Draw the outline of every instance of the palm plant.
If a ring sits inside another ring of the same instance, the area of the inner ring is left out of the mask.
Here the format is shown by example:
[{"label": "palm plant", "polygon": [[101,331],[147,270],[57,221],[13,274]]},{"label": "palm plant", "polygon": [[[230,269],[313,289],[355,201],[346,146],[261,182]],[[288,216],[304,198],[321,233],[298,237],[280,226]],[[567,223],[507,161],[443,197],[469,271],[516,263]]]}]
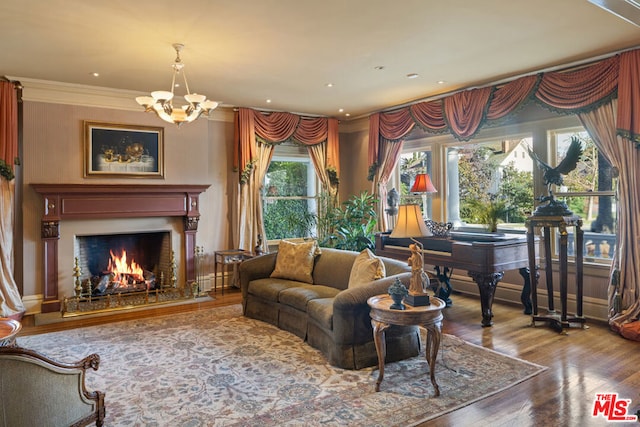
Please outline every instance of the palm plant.
[{"label": "palm plant", "polygon": [[471,214],[475,223],[484,224],[489,232],[497,232],[497,227],[499,222],[503,221],[507,214],[511,209],[506,199],[490,194],[488,200],[474,199],[470,200],[469,203]]}]

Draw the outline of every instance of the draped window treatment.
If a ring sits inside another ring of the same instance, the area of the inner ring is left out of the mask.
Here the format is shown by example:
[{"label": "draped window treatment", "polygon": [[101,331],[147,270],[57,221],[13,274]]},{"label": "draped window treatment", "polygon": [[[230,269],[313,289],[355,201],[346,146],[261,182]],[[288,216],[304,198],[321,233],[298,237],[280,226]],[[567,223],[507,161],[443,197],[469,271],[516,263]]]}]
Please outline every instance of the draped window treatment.
[{"label": "draped window treatment", "polygon": [[[619,280],[611,280],[611,285],[608,294],[610,323],[617,329],[624,323],[632,319],[637,318],[640,313],[640,294],[637,286],[640,282],[640,272],[635,265],[639,255],[635,237],[640,231],[640,220],[637,213],[640,208],[640,180],[637,175],[640,170],[640,153],[631,142],[616,135],[616,119],[617,105],[619,101],[614,100],[591,112],[578,114],[582,124],[592,137],[597,147],[610,162],[619,172],[619,188],[627,189],[617,201],[618,230],[616,234],[618,242],[612,263],[611,277],[619,271]],[[621,298],[622,306],[627,308],[619,313],[614,302],[618,294]],[[617,288],[618,281],[621,286]]]},{"label": "draped window treatment", "polygon": [[[14,276],[14,254],[13,239],[14,235],[15,183],[13,179],[7,180],[3,175],[0,179],[0,302],[0,317],[8,317],[21,318],[25,310]],[[18,103],[16,90],[13,83],[0,80],[0,157],[11,169],[18,152]]]},{"label": "draped window treatment", "polygon": [[[632,50],[578,69],[545,73],[520,78],[503,85],[463,91],[442,99],[418,103],[398,110],[373,114],[370,118],[369,149],[369,179],[374,180],[382,163],[383,145],[390,143],[399,143],[417,125],[432,133],[451,133],[457,140],[466,141],[471,140],[482,126],[499,124],[501,119],[513,112],[532,99],[549,109],[565,114],[578,114],[584,124],[588,122],[588,114],[618,97],[616,125],[608,121],[609,133],[617,127],[618,137],[615,143],[604,143],[605,139],[593,134],[594,138],[600,138],[603,154],[612,162],[617,156],[624,159],[620,166],[619,194],[632,195],[619,212],[620,227],[617,252],[621,272],[624,276],[622,287],[622,302],[624,317],[616,316],[615,321],[619,322],[640,315],[640,294],[637,273],[631,274],[638,251],[638,242],[634,240],[640,231],[633,218],[640,207],[638,201],[640,188],[634,178],[638,171],[638,150],[630,149],[636,144],[640,145],[640,50]],[[376,196],[381,202],[380,212],[384,211],[385,201],[378,192]],[[606,147],[610,144],[615,154],[610,154]],[[622,174],[628,175],[626,179],[622,179]]]},{"label": "draped window treatment", "polygon": [[240,108],[235,115],[235,131],[234,168],[240,172],[239,202],[237,215],[238,219],[234,226],[234,246],[247,250],[253,250],[258,241],[258,235],[265,235],[261,195],[262,184],[273,154],[274,145],[291,139],[307,147],[315,170],[324,188],[333,198],[337,197],[339,176],[338,120],[333,118],[310,118],[286,112],[264,113],[246,108]]}]

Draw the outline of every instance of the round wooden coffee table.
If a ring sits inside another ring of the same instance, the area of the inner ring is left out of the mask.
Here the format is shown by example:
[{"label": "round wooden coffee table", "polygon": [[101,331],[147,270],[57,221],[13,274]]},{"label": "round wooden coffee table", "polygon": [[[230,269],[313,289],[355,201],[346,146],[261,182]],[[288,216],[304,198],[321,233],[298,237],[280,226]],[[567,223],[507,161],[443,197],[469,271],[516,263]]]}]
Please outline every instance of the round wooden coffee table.
[{"label": "round wooden coffee table", "polygon": [[405,310],[390,309],[393,301],[389,295],[385,294],[369,298],[367,302],[371,309],[370,314],[379,366],[379,373],[375,390],[379,391],[384,375],[384,368],[386,353],[385,331],[390,325],[409,326],[416,325],[425,329],[427,338],[426,347],[426,359],[430,368],[430,378],[435,390],[435,397],[440,395],[439,387],[435,378],[435,366],[441,340],[442,310],[446,305],[444,301],[436,297],[430,297],[431,304],[427,306],[412,306],[405,304]]},{"label": "round wooden coffee table", "polygon": [[18,333],[22,327],[21,323],[16,320],[8,318],[0,318],[0,346],[15,346],[15,337]]}]

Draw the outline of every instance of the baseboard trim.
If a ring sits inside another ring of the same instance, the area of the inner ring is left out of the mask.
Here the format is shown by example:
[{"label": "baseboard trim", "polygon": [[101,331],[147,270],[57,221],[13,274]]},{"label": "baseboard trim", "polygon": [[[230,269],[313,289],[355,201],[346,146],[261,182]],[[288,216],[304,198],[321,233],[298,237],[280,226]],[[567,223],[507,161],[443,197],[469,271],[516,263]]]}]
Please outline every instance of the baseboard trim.
[{"label": "baseboard trim", "polygon": [[[608,301],[595,298],[583,297],[583,316],[586,318],[606,322],[608,321]],[[504,302],[514,304],[521,306],[520,297],[523,285],[503,282],[499,282],[495,292],[494,301]],[[459,292],[463,294],[474,296],[478,298],[478,303],[480,305],[478,285],[469,278],[453,275],[451,281],[454,292]],[[546,311],[548,307],[548,295],[545,289],[538,289],[538,308]],[[567,298],[568,312],[575,313],[576,301],[574,294],[569,293]],[[559,292],[554,292],[554,307],[558,312],[561,306]]]}]

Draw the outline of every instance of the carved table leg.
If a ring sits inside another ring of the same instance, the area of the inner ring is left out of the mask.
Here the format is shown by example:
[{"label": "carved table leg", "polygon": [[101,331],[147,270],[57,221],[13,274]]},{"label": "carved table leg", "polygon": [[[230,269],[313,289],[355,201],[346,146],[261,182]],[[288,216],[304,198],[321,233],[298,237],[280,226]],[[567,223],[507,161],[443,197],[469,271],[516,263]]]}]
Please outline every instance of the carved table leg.
[{"label": "carved table leg", "polygon": [[385,335],[384,331],[391,325],[381,322],[372,319],[371,322],[373,330],[374,340],[375,345],[379,364],[379,373],[378,378],[376,382],[375,390],[377,393],[380,389],[380,385],[383,379],[384,375],[384,367],[386,355],[386,344]]},{"label": "carved table leg", "polygon": [[482,326],[485,327],[492,326],[493,322],[492,321],[493,314],[492,313],[492,305],[497,284],[503,277],[504,272],[485,273],[481,273],[469,271],[468,273],[478,285],[481,300],[482,320]]},{"label": "carved table leg", "polygon": [[427,338],[426,347],[426,359],[429,365],[430,371],[430,378],[435,391],[434,397],[438,397],[440,394],[440,390],[435,378],[435,367],[441,339],[441,322],[437,322],[429,325],[423,325],[427,332],[426,334]]}]

